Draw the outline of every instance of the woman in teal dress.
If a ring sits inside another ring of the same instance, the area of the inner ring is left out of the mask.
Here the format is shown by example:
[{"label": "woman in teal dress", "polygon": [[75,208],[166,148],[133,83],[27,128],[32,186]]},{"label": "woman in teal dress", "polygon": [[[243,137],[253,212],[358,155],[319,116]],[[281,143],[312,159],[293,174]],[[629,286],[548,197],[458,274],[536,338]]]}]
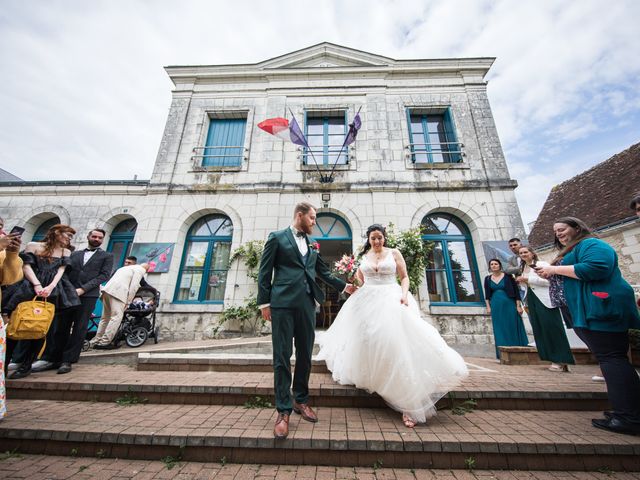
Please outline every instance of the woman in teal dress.
[{"label": "woman in teal dress", "polygon": [[517,285],[513,277],[503,272],[500,260],[492,258],[489,262],[489,269],[491,274],[485,277],[484,283],[487,311],[491,315],[496,349],[496,358],[500,358],[499,346],[528,346],[528,340],[521,316],[522,312],[522,306]]},{"label": "woman in teal dress", "polygon": [[524,264],[522,272],[515,280],[520,284],[526,286],[526,295],[525,300],[538,354],[541,360],[553,362],[548,370],[556,372],[569,372],[569,365],[575,364],[566,333],[560,309],[553,307],[549,294],[549,281],[538,276],[534,269],[535,265],[539,267],[550,265],[546,262],[538,260],[538,256],[533,248],[526,246],[521,246],[518,253]]}]

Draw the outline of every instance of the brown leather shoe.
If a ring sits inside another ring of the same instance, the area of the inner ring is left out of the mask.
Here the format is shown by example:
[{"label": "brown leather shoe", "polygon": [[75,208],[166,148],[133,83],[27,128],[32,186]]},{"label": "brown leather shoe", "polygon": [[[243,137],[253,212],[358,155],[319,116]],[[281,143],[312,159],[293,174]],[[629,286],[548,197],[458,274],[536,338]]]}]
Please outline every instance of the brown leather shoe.
[{"label": "brown leather shoe", "polygon": [[286,439],[288,435],[289,429],[289,423],[290,415],[285,413],[278,413],[274,428],[274,437],[277,439]]},{"label": "brown leather shoe", "polygon": [[314,423],[318,422],[318,417],[308,404],[301,404],[294,401],[293,404],[293,411],[296,413],[301,415],[304,420]]}]

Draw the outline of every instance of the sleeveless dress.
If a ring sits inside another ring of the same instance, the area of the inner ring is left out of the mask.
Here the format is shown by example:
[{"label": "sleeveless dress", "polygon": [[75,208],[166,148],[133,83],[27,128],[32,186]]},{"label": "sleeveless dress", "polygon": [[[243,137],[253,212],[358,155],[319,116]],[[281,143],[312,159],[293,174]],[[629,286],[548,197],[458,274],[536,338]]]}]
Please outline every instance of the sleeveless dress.
[{"label": "sleeveless dress", "polygon": [[505,289],[505,285],[507,274],[505,274],[501,280],[497,283],[490,279],[489,284],[492,291],[490,302],[491,308],[491,316],[495,342],[496,358],[500,358],[499,346],[527,346],[529,342],[521,315],[517,311],[516,301],[508,296]]},{"label": "sleeveless dress", "polygon": [[[60,266],[66,266],[65,272],[56,286],[46,300],[55,304],[56,311],[80,305],[80,301],[75,288],[68,277],[68,273],[71,267],[69,257],[52,257],[50,262],[46,259],[30,252],[19,254],[24,264],[29,264],[37,278],[43,287],[46,287],[54,278]],[[5,293],[6,302],[3,302],[2,311],[9,314],[15,309],[20,302],[31,300],[35,297],[35,291],[33,286],[30,281],[25,278],[23,280],[9,287]]]},{"label": "sleeveless dress", "polygon": [[376,267],[364,256],[360,267],[365,279],[364,285],[345,302],[331,327],[318,340],[320,348],[317,358],[325,361],[335,381],[344,385],[349,384],[379,394],[392,409],[409,414],[418,423],[436,414],[435,403],[463,381],[468,375],[467,367],[462,357],[447,345],[435,328],[421,317],[419,307],[409,293],[407,306],[400,303],[402,290],[396,279],[396,264],[392,254],[389,250],[386,256]]}]

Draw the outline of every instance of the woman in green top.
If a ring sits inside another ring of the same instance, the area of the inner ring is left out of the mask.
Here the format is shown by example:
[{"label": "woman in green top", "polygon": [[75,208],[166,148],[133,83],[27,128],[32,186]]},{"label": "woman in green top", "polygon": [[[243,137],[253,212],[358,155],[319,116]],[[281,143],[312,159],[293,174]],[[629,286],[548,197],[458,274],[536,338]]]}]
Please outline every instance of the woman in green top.
[{"label": "woman in green top", "polygon": [[561,276],[567,305],[571,313],[576,334],[584,341],[597,358],[605,380],[612,411],[605,413],[605,419],[592,419],[593,426],[613,432],[640,435],[640,378],[628,360],[627,353],[629,347],[628,330],[632,328],[640,328],[640,318],[635,303],[633,290],[623,278],[618,267],[617,255],[611,246],[596,238],[584,222],[574,217],[562,217],[554,223],[555,243],[560,252],[551,265],[537,268],[535,273],[547,279],[555,275]]}]

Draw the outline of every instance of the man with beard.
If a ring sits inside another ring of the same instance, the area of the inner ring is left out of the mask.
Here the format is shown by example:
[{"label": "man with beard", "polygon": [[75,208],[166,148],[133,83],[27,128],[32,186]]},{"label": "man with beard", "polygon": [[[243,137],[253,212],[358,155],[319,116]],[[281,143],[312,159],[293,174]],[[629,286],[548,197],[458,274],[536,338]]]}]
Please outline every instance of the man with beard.
[{"label": "man with beard", "polygon": [[[324,302],[324,293],[316,282],[316,276],[337,290],[353,293],[355,287],[332,275],[328,267],[319,255],[317,244],[308,241],[316,220],[316,210],[311,204],[303,202],[295,205],[293,225],[283,230],[271,233],[264,247],[259,269],[257,302],[261,310],[263,319],[272,323],[272,334],[274,381],[277,416],[274,429],[274,438],[283,439],[288,436],[289,418],[292,410],[301,415],[304,420],[315,423],[319,419],[308,404],[309,396],[308,385],[315,334],[315,305]],[[292,380],[290,360],[294,338],[296,356],[295,373],[293,379],[293,399],[291,394]]]},{"label": "man with beard", "polygon": [[60,316],[58,324],[52,327],[53,335],[48,335],[48,343],[42,361],[36,362],[31,369],[35,372],[58,368],[58,374],[65,374],[71,372],[72,364],[78,362],[87,331],[89,318],[95,307],[100,292],[99,288],[102,283],[108,280],[112,272],[113,262],[113,254],[100,249],[106,235],[104,230],[96,228],[90,231],[87,236],[88,248],[74,251],[70,258],[71,269],[69,273],[69,278],[75,287],[81,302],[79,307],[71,309]]}]

